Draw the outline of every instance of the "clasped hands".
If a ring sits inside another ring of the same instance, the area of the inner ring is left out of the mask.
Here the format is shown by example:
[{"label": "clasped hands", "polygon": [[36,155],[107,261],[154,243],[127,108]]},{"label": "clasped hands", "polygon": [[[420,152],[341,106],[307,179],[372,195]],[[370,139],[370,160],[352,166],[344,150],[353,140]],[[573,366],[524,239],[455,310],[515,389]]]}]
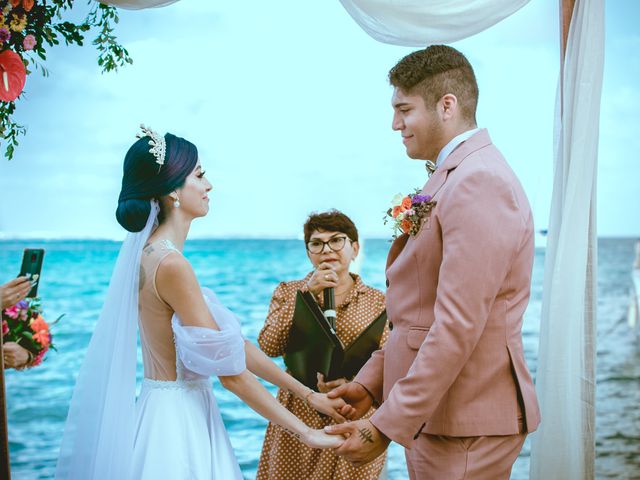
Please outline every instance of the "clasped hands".
[{"label": "clasped hands", "polygon": [[312,431],[314,438],[304,442],[313,448],[334,448],[335,453],[344,457],[355,466],[360,466],[368,463],[376,458],[386,450],[390,440],[383,434],[367,419],[360,419],[373,406],[373,399],[367,390],[360,384],[353,382],[345,383],[344,378],[331,382],[324,382],[324,377],[318,374],[318,386],[321,392],[337,384],[338,386],[327,393],[312,393],[307,399],[310,406],[315,409],[332,417],[338,424],[325,427],[324,432],[340,441],[334,442],[317,434],[322,430]]},{"label": "clasped hands", "polygon": [[341,385],[328,393],[327,397],[331,399],[341,399],[346,403],[339,412],[344,418],[355,420],[325,427],[325,432],[332,435],[341,435],[346,438],[342,445],[335,449],[335,453],[345,458],[356,467],[369,463],[385,451],[391,441],[367,419],[360,419],[373,406],[373,398],[363,386],[355,382],[349,382]]}]

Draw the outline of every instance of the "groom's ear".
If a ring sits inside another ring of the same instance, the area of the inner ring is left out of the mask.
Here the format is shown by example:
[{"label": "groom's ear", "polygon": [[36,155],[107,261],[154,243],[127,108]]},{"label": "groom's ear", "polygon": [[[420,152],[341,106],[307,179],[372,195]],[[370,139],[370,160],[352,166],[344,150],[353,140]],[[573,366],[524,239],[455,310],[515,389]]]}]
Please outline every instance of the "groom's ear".
[{"label": "groom's ear", "polygon": [[450,120],[456,116],[458,112],[458,102],[457,98],[454,94],[448,93],[442,97],[438,103],[437,108],[438,113],[443,121]]}]

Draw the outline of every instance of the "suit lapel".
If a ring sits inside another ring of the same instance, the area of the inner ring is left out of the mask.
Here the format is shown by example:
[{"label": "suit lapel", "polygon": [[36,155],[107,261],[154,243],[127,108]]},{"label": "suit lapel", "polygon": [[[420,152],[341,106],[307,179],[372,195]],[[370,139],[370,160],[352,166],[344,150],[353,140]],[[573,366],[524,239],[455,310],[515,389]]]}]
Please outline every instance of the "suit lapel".
[{"label": "suit lapel", "polygon": [[387,257],[387,261],[386,265],[385,270],[389,268],[404,248],[408,240],[409,235],[405,233],[396,238],[392,244]]},{"label": "suit lapel", "polygon": [[491,140],[486,129],[481,130],[455,148],[451,154],[445,159],[441,166],[437,168],[425,185],[421,194],[433,196],[438,192],[445,182],[450,171],[455,169],[464,159],[477,150],[491,144]]},{"label": "suit lapel", "polygon": [[444,183],[447,177],[447,171],[442,168],[438,168],[432,175],[427,182],[423,188],[421,194],[424,195],[430,195],[432,198],[435,194],[441,187]]},{"label": "suit lapel", "polygon": [[[460,145],[447,157],[442,165],[436,169],[423,188],[421,194],[426,195],[435,196],[436,194],[444,184],[450,171],[454,169],[468,156],[479,149],[491,144],[491,140],[486,129],[482,129]],[[409,238],[409,234],[402,234],[394,240],[387,256],[386,269],[390,267],[403,250],[406,245]]]}]

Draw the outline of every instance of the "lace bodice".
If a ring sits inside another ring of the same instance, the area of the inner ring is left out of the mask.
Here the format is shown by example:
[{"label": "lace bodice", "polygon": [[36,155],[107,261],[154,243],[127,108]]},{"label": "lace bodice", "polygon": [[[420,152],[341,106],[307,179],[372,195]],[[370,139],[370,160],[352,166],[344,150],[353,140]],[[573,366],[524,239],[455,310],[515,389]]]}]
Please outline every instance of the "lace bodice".
[{"label": "lace bodice", "polygon": [[173,252],[182,255],[169,240],[161,240],[145,246],[141,261],[139,307],[139,324],[145,374],[145,378],[162,381],[187,381],[200,379],[215,375],[235,375],[240,373],[246,368],[244,350],[244,342],[237,317],[219,302],[216,296],[210,289],[202,288],[202,292],[208,307],[220,330],[200,327],[183,326],[179,318],[168,304],[161,299],[157,291],[155,280],[158,267],[164,258]]}]

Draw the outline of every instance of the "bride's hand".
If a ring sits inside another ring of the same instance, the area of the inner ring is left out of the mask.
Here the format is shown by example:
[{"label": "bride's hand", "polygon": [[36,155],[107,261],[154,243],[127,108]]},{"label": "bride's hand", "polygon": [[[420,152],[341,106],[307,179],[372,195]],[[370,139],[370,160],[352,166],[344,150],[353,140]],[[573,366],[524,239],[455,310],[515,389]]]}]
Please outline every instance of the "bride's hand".
[{"label": "bride's hand", "polygon": [[346,421],[346,418],[342,416],[339,412],[346,404],[341,398],[332,399],[327,397],[327,394],[314,392],[307,396],[307,401],[311,407],[319,412],[327,415],[334,419],[338,423],[342,423]]},{"label": "bride's hand", "polygon": [[299,439],[307,446],[311,448],[322,449],[336,448],[340,447],[345,440],[344,436],[338,435],[328,435],[322,430],[308,429]]}]

